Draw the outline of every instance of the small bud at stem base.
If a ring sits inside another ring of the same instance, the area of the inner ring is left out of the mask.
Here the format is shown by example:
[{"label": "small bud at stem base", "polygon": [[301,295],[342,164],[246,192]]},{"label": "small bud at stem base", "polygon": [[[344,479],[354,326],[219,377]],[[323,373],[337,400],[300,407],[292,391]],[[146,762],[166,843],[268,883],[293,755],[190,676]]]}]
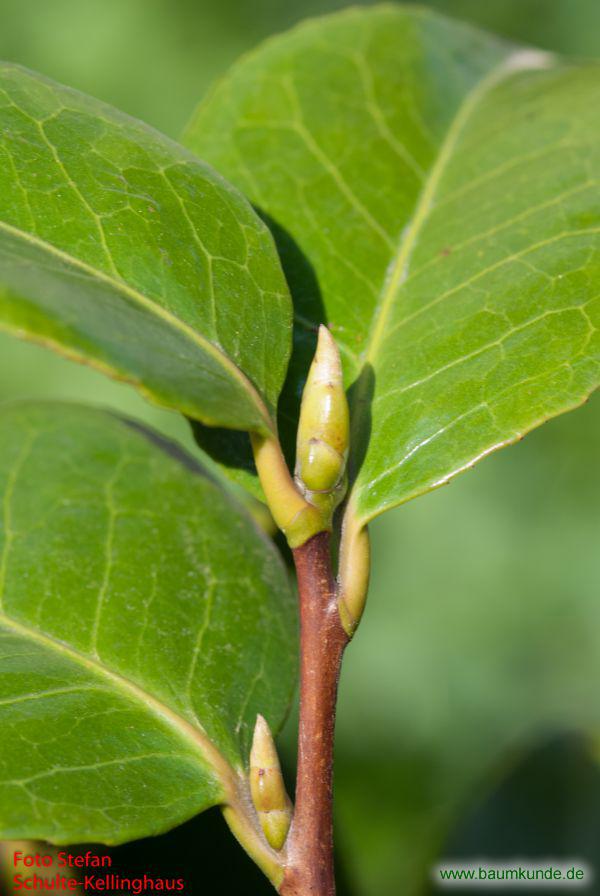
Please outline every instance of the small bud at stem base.
[{"label": "small bud at stem base", "polygon": [[[341,540],[338,579],[339,584],[338,609],[343,627],[351,639],[362,617],[368,591],[370,572],[370,541],[367,527],[358,525],[350,518],[344,524]],[[346,512],[346,517],[350,517],[351,510],[350,505]]]},{"label": "small bud at stem base", "polygon": [[266,720],[259,714],[256,721],[250,758],[250,788],[253,802],[267,842],[277,851],[281,850],[284,844],[290,827],[292,815],[292,804],[286,792],[276,747]]}]

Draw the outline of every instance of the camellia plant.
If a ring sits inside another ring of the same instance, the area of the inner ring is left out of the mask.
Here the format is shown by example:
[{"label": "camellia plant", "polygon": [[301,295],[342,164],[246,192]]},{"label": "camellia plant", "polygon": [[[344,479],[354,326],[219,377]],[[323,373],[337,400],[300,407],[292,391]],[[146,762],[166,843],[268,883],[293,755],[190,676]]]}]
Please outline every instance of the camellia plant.
[{"label": "camellia plant", "polygon": [[[332,767],[336,691],[342,656],[360,621],[369,579],[368,523],[384,511],[426,493],[545,421],[582,403],[600,381],[600,70],[506,43],[418,8],[385,6],[348,11],[304,24],[242,59],[198,108],[180,145],[97,101],[8,63],[0,67],[0,326],[135,385],[146,397],[189,417],[208,468],[137,423],[81,406],[28,403],[8,405],[0,415],[0,837],[114,844],[164,831],[217,804],[237,839],[284,896],[332,896]],[[295,806],[286,793],[274,743],[296,685],[297,601],[300,609],[300,721]],[[291,586],[285,547],[271,539],[264,504],[292,550],[298,588]]]}]

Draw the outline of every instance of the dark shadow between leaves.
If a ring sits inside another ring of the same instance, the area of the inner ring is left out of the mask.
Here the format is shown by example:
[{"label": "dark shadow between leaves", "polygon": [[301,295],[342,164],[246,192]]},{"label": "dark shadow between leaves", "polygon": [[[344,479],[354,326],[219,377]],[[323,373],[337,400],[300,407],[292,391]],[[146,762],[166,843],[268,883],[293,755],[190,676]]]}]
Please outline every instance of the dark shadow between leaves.
[{"label": "dark shadow between leaves", "polygon": [[372,424],[372,415],[371,410],[375,384],[375,373],[371,364],[367,362],[362,369],[360,374],[348,390],[348,399],[351,411],[351,439],[350,454],[348,466],[349,478],[349,491],[356,480],[363,464],[370,440]]},{"label": "dark shadow between leaves", "polygon": [[243,472],[254,473],[255,469],[249,436],[247,432],[223,428],[206,426],[197,421],[189,419],[194,438],[199,447],[214,460],[227,469]]}]

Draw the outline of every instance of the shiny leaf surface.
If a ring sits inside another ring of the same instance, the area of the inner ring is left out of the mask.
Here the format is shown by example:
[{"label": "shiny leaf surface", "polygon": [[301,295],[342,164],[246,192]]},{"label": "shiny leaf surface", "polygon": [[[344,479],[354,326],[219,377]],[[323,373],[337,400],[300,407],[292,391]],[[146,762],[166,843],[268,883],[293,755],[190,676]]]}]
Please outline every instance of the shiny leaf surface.
[{"label": "shiny leaf surface", "polygon": [[391,507],[428,491],[545,420],[582,402],[600,381],[599,299],[597,285],[600,272],[600,68],[596,65],[569,65],[534,51],[518,48],[424,10],[384,6],[354,10],[307,23],[269,42],[236,65],[201,106],[188,129],[185,141],[245,191],[273,225],[296,306],[297,348],[288,395],[295,396],[308,365],[317,323],[328,322],[343,352],[354,426],[354,483],[352,508],[359,525]]},{"label": "shiny leaf surface", "polygon": [[118,842],[163,831],[212,805],[231,800],[236,788],[245,786],[244,771],[257,712],[265,714],[276,731],[285,715],[296,675],[294,603],[286,572],[275,549],[243,511],[184,454],[154,434],[104,413],[66,405],[19,404],[3,409],[0,420],[0,838],[45,838],[59,842],[95,841]]},{"label": "shiny leaf surface", "polygon": [[260,431],[268,430],[289,359],[290,299],[270,234],[240,193],[186,150],[146,126],[90,98],[13,65],[0,64],[0,328],[33,339],[135,384],[149,398],[210,424]]}]

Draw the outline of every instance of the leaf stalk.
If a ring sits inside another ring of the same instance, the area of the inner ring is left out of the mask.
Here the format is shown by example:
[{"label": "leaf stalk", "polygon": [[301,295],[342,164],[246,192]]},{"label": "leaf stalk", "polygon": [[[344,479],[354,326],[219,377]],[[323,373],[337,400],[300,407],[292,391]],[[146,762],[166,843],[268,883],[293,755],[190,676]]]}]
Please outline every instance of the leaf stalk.
[{"label": "leaf stalk", "polygon": [[317,533],[327,528],[327,524],[320,511],[301,494],[294,482],[289,471],[278,440],[275,436],[264,437],[257,434],[251,434],[251,440],[256,467],[271,513],[278,527],[286,536],[289,546],[293,549],[301,545]]}]

